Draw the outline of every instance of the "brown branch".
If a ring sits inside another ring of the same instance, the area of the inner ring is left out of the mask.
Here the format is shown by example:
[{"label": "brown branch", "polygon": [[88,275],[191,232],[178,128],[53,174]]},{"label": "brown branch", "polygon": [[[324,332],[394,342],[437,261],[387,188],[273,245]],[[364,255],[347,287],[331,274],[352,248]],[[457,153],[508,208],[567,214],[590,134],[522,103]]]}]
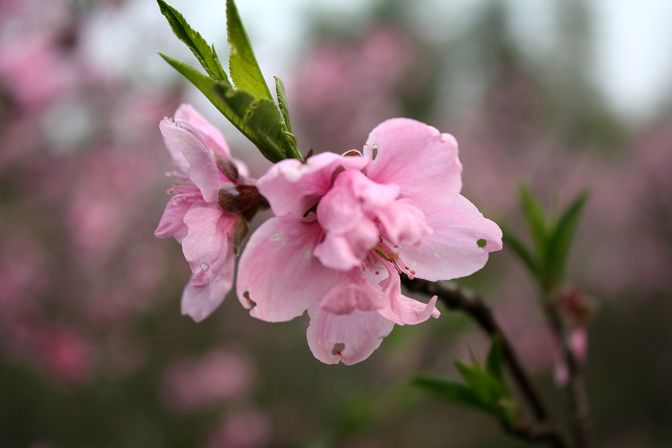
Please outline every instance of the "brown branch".
[{"label": "brown branch", "polygon": [[509,433],[529,442],[545,442],[556,448],[566,448],[567,446],[559,431],[549,424],[549,415],[547,409],[519,360],[510,342],[503,332],[489,307],[483,302],[481,298],[453,287],[449,287],[444,284],[418,279],[410,280],[404,277],[403,284],[410,291],[430,295],[436,295],[443,304],[450,309],[464,312],[471,316],[477,323],[490,337],[499,336],[502,344],[502,352],[508,368],[515,383],[531,409],[538,426],[522,426],[505,428]]},{"label": "brown branch", "polygon": [[554,448],[564,448],[568,447],[555,427],[543,424],[538,424],[536,425],[512,426],[502,425],[503,430],[512,436],[529,443],[545,443]]},{"label": "brown branch", "polygon": [[567,330],[565,324],[556,307],[552,301],[547,300],[545,306],[546,315],[557,343],[560,348],[562,357],[568,372],[568,379],[566,387],[569,394],[569,412],[572,435],[577,448],[587,448],[590,446],[589,435],[589,408],[588,401],[580,365],[569,344]]}]

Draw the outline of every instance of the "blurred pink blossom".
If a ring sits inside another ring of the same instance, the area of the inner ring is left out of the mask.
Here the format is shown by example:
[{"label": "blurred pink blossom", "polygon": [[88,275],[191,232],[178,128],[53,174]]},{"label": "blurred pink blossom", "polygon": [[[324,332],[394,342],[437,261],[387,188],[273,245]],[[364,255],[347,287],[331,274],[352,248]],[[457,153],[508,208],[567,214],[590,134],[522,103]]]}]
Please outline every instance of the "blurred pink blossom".
[{"label": "blurred pink blossom", "polygon": [[153,169],[155,162],[151,153],[138,151],[133,148],[124,148],[108,145],[93,149],[79,158],[74,179],[71,181],[72,197],[68,209],[68,222],[72,240],[82,260],[82,267],[93,268],[104,264],[127,232],[131,222],[137,218],[143,203],[151,197],[160,179]]},{"label": "blurred pink blossom", "polygon": [[163,395],[167,403],[173,408],[182,412],[195,411],[218,405],[225,401],[243,398],[248,394],[254,382],[255,373],[251,362],[245,357],[235,352],[224,350],[218,350],[209,353],[200,358],[176,361],[168,367],[164,375],[162,387]]},{"label": "blurred pink blossom", "polygon": [[67,61],[64,53],[57,45],[54,39],[49,36],[38,36],[14,41],[3,42],[0,51],[0,82],[8,92],[13,101],[17,102],[21,108],[30,111],[36,111],[44,108],[75,85],[77,78],[73,65]]},{"label": "blurred pink blossom", "polygon": [[[588,349],[588,335],[585,327],[575,327],[569,334],[567,338],[567,343],[574,357],[579,364],[583,364],[586,360]],[[557,384],[564,385],[569,381],[569,368],[562,358],[559,348],[557,351],[554,373],[554,379]]]},{"label": "blurred pink blossom", "polygon": [[5,348],[19,359],[25,359],[33,362],[52,379],[67,384],[80,384],[89,380],[92,373],[91,347],[82,333],[62,324],[55,324],[47,320],[42,315],[34,315],[24,319],[14,321],[9,325],[12,339],[11,345]]},{"label": "blurred pink blossom", "polygon": [[43,357],[48,367],[54,375],[67,382],[78,383],[84,382],[90,377],[91,371],[91,360],[89,359],[91,350],[86,340],[75,332],[67,328],[57,328],[52,333],[47,336],[48,342],[44,348]]},{"label": "blurred pink blossom", "polygon": [[[408,36],[401,31],[392,27],[381,26],[373,28],[354,42],[342,42],[327,40],[317,43],[298,65],[295,78],[289,87],[292,110],[296,113],[306,140],[318,150],[334,150],[340,148],[353,148],[366,137],[368,130],[377,123],[399,113],[398,92],[402,87],[402,82],[410,73],[415,61],[415,50]],[[419,76],[417,70],[414,75]]]},{"label": "blurred pink blossom", "polygon": [[211,433],[205,445],[206,448],[259,448],[269,446],[271,439],[271,423],[267,414],[261,410],[257,409],[245,409],[234,413],[225,417],[220,423],[218,427]]},{"label": "blurred pink blossom", "polygon": [[48,287],[48,274],[50,266],[50,261],[48,256],[40,245],[29,237],[25,231],[16,231],[5,234],[3,244],[0,248],[0,321],[13,318],[18,310],[37,306],[37,297]]}]

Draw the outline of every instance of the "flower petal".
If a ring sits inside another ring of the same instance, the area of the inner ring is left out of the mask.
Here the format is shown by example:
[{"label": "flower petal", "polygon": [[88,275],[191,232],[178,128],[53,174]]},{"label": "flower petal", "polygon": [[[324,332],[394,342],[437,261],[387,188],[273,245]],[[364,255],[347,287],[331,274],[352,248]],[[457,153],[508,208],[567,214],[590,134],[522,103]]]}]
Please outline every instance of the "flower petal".
[{"label": "flower petal", "polygon": [[328,291],[345,277],[345,273],[326,268],[312,254],[322,231],[317,223],[303,223],[289,218],[271,218],[255,231],[244,250],[239,264],[237,284],[237,293],[242,305],[246,308],[252,308],[250,314],[259,319],[271,322],[287,321],[301,315],[308,308],[321,300]]},{"label": "flower petal", "polygon": [[226,142],[223,136],[219,130],[211,124],[198,112],[190,104],[183,104],[179,106],[174,115],[175,120],[179,120],[189,123],[195,130],[199,132],[201,138],[206,147],[210,149],[217,155],[230,158],[230,151]]},{"label": "flower petal", "polygon": [[380,313],[398,325],[415,325],[427,321],[430,317],[437,318],[441,315],[440,311],[436,308],[437,296],[433,296],[427,304],[400,294],[395,300],[390,303],[390,307],[382,309]]},{"label": "flower petal", "polygon": [[380,311],[382,315],[396,324],[401,325],[415,325],[427,321],[430,317],[439,318],[441,313],[436,307],[437,296],[433,296],[428,303],[424,303],[405,296],[401,293],[401,284],[399,274],[391,267],[389,263],[384,264],[388,274],[388,278],[382,282],[385,305]]},{"label": "flower petal", "polygon": [[369,251],[375,247],[379,239],[379,233],[377,228],[373,222],[367,218],[363,218],[355,229],[343,235],[332,232],[327,233],[324,240],[317,245],[315,249],[314,254],[321,262],[325,266],[336,270],[347,271],[359,266],[369,253]]},{"label": "flower petal", "polygon": [[[188,262],[206,266],[212,263],[224,253],[231,250],[229,240],[231,232],[236,220],[236,216],[224,214],[218,206],[203,204],[194,204],[186,213],[183,220],[188,232],[182,241],[182,250]],[[206,271],[210,267],[203,267]]]},{"label": "flower petal", "polygon": [[377,212],[376,216],[380,222],[381,226],[384,230],[384,235],[392,244],[397,245],[403,244],[408,245],[414,245],[424,238],[432,233],[432,229],[427,225],[424,213],[408,199],[401,199],[393,202]]},{"label": "flower petal", "polygon": [[389,321],[376,311],[354,311],[349,314],[338,315],[317,307],[309,309],[310,322],[307,332],[307,338],[310,349],[316,358],[325,364],[336,364],[341,361],[348,366],[366,360],[380,345],[383,339],[390,333],[394,326],[393,322]]},{"label": "flower petal", "polygon": [[311,157],[304,163],[294,159],[289,159],[281,161],[272,166],[265,175],[260,178],[257,183],[260,192],[269,202],[273,212],[277,216],[288,216],[301,217],[312,207],[317,203],[317,199],[326,193],[332,187],[334,174],[341,169],[362,169],[369,161],[363,157],[349,157],[331,153],[322,153]]},{"label": "flower petal", "polygon": [[381,309],[386,305],[384,295],[382,289],[376,287],[358,270],[352,270],[346,280],[333,287],[325,296],[322,301],[320,307],[324,310],[333,314],[342,315],[349,314],[354,311],[371,311]]},{"label": "flower petal", "polygon": [[459,195],[451,206],[443,210],[426,216],[427,224],[432,228],[434,233],[427,236],[416,246],[401,246],[400,251],[401,257],[407,265],[415,271],[417,277],[432,281],[447,280],[467,276],[481,269],[486,263],[490,252],[501,250],[502,246],[502,231],[494,222],[484,217],[470,201]]},{"label": "flower petal", "polygon": [[386,184],[398,184],[401,188],[401,195],[410,199],[426,214],[446,207],[461,190],[461,176],[462,166],[458,158],[458,146],[455,138],[448,134],[442,134],[434,128],[418,121],[402,118],[394,118],[386,121],[377,126],[370,134],[364,149],[365,158],[372,159],[366,169],[367,177],[376,182]]},{"label": "flower petal", "polygon": [[183,199],[182,195],[177,195],[170,198],[165,208],[162,216],[154,234],[159,238],[167,238],[174,237],[180,241],[186,234],[186,227],[183,221],[184,216],[191,206],[190,202]]},{"label": "flower petal", "polygon": [[166,145],[175,161],[202,193],[205,202],[216,203],[218,190],[225,178],[216,165],[213,153],[206,148],[201,140],[194,135],[194,130],[185,122],[177,122],[171,119],[163,119],[160,124],[160,129]]},{"label": "flower petal", "polygon": [[189,315],[195,322],[200,322],[209,316],[222,302],[230,290],[233,282],[235,263],[235,257],[232,252],[222,257],[222,260],[213,265],[210,269],[207,281],[202,281],[199,277],[202,273],[195,273],[185,288],[182,296],[181,305],[181,311],[183,315]]},{"label": "flower petal", "polygon": [[333,186],[321,199],[317,208],[317,218],[322,228],[329,232],[342,234],[358,226],[364,215],[360,202],[353,192],[349,185],[340,181],[346,177],[345,173],[339,175]]}]

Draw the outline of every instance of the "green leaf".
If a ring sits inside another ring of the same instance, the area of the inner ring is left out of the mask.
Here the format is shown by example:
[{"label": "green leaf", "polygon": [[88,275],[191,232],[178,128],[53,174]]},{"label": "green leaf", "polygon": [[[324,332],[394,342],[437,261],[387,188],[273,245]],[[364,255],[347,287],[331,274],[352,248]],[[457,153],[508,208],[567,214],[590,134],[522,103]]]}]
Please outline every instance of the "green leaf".
[{"label": "green leaf", "polygon": [[517,419],[518,411],[514,401],[508,397],[506,398],[502,398],[498,401],[497,412],[498,417],[507,425],[512,426]]},{"label": "green leaf", "polygon": [[557,282],[561,282],[564,274],[565,266],[570,248],[584,207],[587,201],[589,196],[588,192],[583,192],[571,203],[557,221],[550,236],[548,245],[547,270],[548,279]]},{"label": "green leaf", "polygon": [[491,414],[504,423],[510,425],[515,420],[517,411],[509,389],[503,379],[499,379],[490,372],[474,366],[469,366],[456,359],[456,365],[465,379],[467,384],[460,383],[437,377],[415,377],[413,383],[432,393],[436,396],[460,405],[467,406]]},{"label": "green leaf", "polygon": [[273,101],[270,91],[264,79],[253,51],[251,45],[250,41],[241,21],[237,8],[233,0],[227,0],[227,32],[230,48],[229,69],[231,77],[237,88],[245,90],[257,98],[266,99]]},{"label": "green leaf", "polygon": [[158,0],[158,4],[162,13],[166,18],[176,36],[187,45],[202,66],[211,77],[217,80],[229,83],[226,73],[223,68],[215,50],[213,46],[209,45],[205,40],[198,32],[191,28],[181,13],[169,5],[163,0]]},{"label": "green leaf", "polygon": [[544,211],[535,197],[526,185],[519,186],[519,196],[521,205],[531,234],[535,249],[542,260],[545,259],[547,239],[547,225]]},{"label": "green leaf", "polygon": [[288,157],[293,157],[293,148],[284,130],[284,124],[277,108],[271,100],[257,99],[249,93],[241,89],[234,90],[230,84],[212,79],[193,68],[164,54],[160,54],[164,59],[203,93],[223,115],[251,141],[255,144],[262,154],[272,162],[276,162]]},{"label": "green leaf", "polygon": [[284,85],[279,77],[275,76],[276,93],[279,109],[282,115],[285,127],[285,133],[290,142],[295,150],[293,157],[303,160],[303,158],[297,148],[297,143],[296,138],[292,131],[289,113]]},{"label": "green leaf", "polygon": [[465,380],[466,384],[475,392],[480,396],[483,401],[495,407],[500,398],[509,397],[510,393],[502,375],[501,377],[488,369],[485,369],[475,364],[471,366],[457,359],[454,362],[458,370]]},{"label": "green leaf", "polygon": [[288,132],[292,132],[289,113],[284,85],[280,78],[274,75],[276,90],[276,92],[279,108],[281,112]]},{"label": "green leaf", "polygon": [[456,359],[454,362],[460,373],[471,390],[472,390],[486,403],[492,405],[496,403],[499,394],[498,393],[500,389],[497,379],[493,377],[487,372],[475,366],[470,366],[463,362]]},{"label": "green leaf", "polygon": [[494,409],[491,405],[483,401],[477,393],[464,384],[440,378],[430,377],[417,377],[411,382],[438,397],[456,404],[473,408],[488,413],[493,413]]},{"label": "green leaf", "polygon": [[503,344],[500,336],[494,336],[492,339],[491,347],[486,359],[486,367],[487,371],[497,378],[497,379],[504,382],[503,363]]},{"label": "green leaf", "polygon": [[540,281],[539,263],[534,258],[526,246],[508,229],[504,228],[503,239],[506,248],[510,248],[513,252],[525,265],[532,274]]}]

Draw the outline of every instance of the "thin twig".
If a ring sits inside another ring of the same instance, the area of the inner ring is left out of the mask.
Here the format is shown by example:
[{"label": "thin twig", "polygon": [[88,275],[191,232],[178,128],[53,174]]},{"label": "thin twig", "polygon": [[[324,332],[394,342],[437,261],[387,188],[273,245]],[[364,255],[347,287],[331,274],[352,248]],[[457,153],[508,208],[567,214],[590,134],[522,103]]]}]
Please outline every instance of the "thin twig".
[{"label": "thin twig", "polygon": [[567,388],[569,395],[569,412],[572,435],[577,448],[587,448],[590,446],[589,435],[589,408],[588,401],[580,365],[569,344],[566,326],[552,301],[548,300],[545,306],[546,315],[557,343],[560,348],[562,357],[567,369],[568,375]]},{"label": "thin twig", "polygon": [[509,370],[515,383],[531,409],[537,424],[506,428],[507,432],[529,442],[544,442],[556,448],[564,448],[568,447],[560,432],[549,423],[549,414],[542,400],[521,364],[510,342],[503,332],[490,309],[479,297],[440,283],[417,279],[411,280],[403,278],[404,285],[408,290],[429,295],[436,295],[443,304],[450,309],[462,311],[471,316],[477,323],[490,337],[499,336],[502,344],[502,352]]},{"label": "thin twig", "polygon": [[519,439],[529,443],[545,443],[553,447],[564,448],[567,446],[555,427],[542,424],[537,424],[535,425],[526,425],[514,426],[502,425],[504,431]]}]

